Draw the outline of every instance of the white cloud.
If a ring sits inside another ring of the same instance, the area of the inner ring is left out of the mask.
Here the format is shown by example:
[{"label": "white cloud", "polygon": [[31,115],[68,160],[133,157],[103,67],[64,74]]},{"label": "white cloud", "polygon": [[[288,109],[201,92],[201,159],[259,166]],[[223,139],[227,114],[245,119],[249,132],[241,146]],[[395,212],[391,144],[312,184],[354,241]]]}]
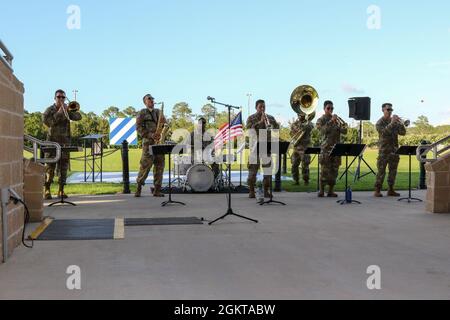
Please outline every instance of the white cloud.
[{"label": "white cloud", "polygon": [[345,93],[354,94],[363,94],[365,91],[363,89],[357,88],[351,84],[345,83],[343,84],[342,85],[342,89]]}]

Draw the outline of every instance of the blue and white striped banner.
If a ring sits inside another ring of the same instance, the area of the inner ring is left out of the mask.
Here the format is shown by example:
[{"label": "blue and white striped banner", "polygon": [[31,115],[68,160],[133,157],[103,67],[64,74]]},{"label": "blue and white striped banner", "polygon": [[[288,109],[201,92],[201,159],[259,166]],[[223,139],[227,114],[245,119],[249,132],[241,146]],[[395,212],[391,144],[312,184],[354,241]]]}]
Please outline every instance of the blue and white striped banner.
[{"label": "blue and white striped banner", "polygon": [[110,132],[110,145],[121,145],[124,140],[128,141],[129,145],[137,145],[137,137],[136,122],[136,118],[112,118],[109,120]]}]

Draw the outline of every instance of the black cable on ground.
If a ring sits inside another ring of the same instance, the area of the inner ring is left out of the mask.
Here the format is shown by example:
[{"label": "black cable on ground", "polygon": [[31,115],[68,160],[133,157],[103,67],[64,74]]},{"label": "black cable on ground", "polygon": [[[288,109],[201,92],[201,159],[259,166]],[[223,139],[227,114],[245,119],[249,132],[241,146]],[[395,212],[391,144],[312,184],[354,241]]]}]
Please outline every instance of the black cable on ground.
[{"label": "black cable on ground", "polygon": [[24,202],[23,200],[11,196],[10,198],[14,203],[16,206],[19,202],[24,206],[25,210],[24,219],[24,223],[22,235],[22,244],[26,247],[31,249],[34,245],[34,241],[32,239],[31,241],[31,245],[28,245],[25,240],[26,225],[28,224],[30,220],[30,216],[29,211],[27,206]]}]

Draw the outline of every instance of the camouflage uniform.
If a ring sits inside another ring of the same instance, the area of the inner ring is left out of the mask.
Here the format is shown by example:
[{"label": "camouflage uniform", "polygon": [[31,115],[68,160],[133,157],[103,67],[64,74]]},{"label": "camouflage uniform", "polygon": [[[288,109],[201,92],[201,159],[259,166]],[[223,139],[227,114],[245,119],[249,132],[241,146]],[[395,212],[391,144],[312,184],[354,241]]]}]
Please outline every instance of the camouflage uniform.
[{"label": "camouflage uniform", "polygon": [[333,116],[324,115],[318,120],[316,125],[323,137],[323,142],[321,146],[322,150],[320,157],[321,171],[320,175],[321,185],[329,185],[332,189],[335,185],[341,163],[341,157],[330,157],[333,147],[341,142],[341,134],[346,134],[348,130],[344,127],[342,127],[337,123],[331,122]]},{"label": "camouflage uniform", "polygon": [[311,161],[311,156],[304,153],[311,144],[311,135],[314,125],[310,122],[304,122],[299,119],[293,123],[291,127],[291,137],[293,137],[300,132],[305,132],[302,138],[294,148],[294,152],[292,156],[292,177],[297,184],[299,181],[299,167],[302,163],[302,171],[303,179],[307,184],[309,181],[310,172],[309,168]]},{"label": "camouflage uniform", "polygon": [[154,109],[151,112],[147,107],[139,112],[136,120],[137,130],[142,139],[142,154],[140,162],[140,168],[137,180],[137,185],[144,186],[149,173],[153,165],[154,179],[154,183],[155,189],[161,189],[162,183],[165,161],[164,155],[158,155],[154,156],[150,154],[150,147],[156,143],[153,138],[153,135],[156,131],[160,114],[160,109]]},{"label": "camouflage uniform", "polygon": [[[59,112],[55,104],[46,109],[43,115],[43,123],[49,128],[47,136],[47,141],[59,143],[62,147],[66,146],[70,146],[71,142],[70,123],[69,119],[73,121],[81,121],[81,113],[74,111],[68,111],[69,118],[68,120],[63,112]],[[56,166],[58,165],[58,170],[60,175],[59,182],[60,187],[64,186],[66,183],[68,168],[69,170],[70,153],[66,152],[61,152],[61,160],[57,163],[47,164],[45,170],[46,174],[45,183],[46,188],[49,188],[54,179]],[[54,151],[44,153],[46,158],[51,158],[55,156],[55,151]]]},{"label": "camouflage uniform", "polygon": [[402,136],[406,135],[406,128],[402,123],[392,122],[391,119],[386,119],[383,117],[377,122],[376,127],[379,134],[379,154],[377,163],[378,173],[376,179],[375,187],[381,189],[386,175],[386,167],[389,166],[388,184],[390,188],[393,188],[396,178],[398,165],[400,160],[400,156],[395,154],[399,147],[398,136]]},{"label": "camouflage uniform", "polygon": [[[249,171],[248,184],[251,188],[255,186],[259,169],[261,165],[261,159],[263,157],[260,153],[259,146],[258,142],[257,149],[257,163],[252,165],[249,161],[248,167]],[[260,123],[261,119],[261,113],[257,113],[250,116],[247,121],[246,127],[247,131],[252,129],[256,131],[256,134],[259,140],[259,130],[267,129],[266,125]],[[279,125],[273,116],[267,115],[269,122],[273,129],[280,129]],[[269,183],[270,185],[272,174],[267,174],[266,170],[263,170],[265,175],[264,176],[264,182],[265,188]],[[263,169],[271,168],[271,162],[262,165]],[[270,141],[270,135],[268,132],[268,141]],[[268,153],[267,157],[271,157]]]}]

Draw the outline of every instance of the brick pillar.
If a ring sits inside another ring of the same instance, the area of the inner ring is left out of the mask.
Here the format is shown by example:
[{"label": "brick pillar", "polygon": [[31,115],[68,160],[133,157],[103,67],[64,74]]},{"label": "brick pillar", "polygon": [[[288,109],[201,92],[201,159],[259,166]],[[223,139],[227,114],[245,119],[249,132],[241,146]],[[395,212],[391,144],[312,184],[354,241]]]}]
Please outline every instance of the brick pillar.
[{"label": "brick pillar", "polygon": [[425,166],[427,173],[427,188],[428,186],[426,208],[428,212],[435,213],[450,213],[450,154],[446,155],[433,163],[427,163]]},{"label": "brick pillar", "polygon": [[[1,60],[0,63],[0,188],[13,188],[22,198],[23,194],[23,145],[24,123],[24,102],[23,97],[24,89],[23,85],[6,66]],[[1,221],[1,213],[0,216],[0,261],[2,261],[2,254],[3,250],[2,245],[2,223],[8,223],[8,249],[9,255],[20,244],[21,238],[21,233],[23,229],[24,210],[23,206],[17,205],[9,204],[7,208],[7,221]]]},{"label": "brick pillar", "polygon": [[43,165],[39,164],[27,159],[24,159],[24,200],[28,208],[30,215],[30,222],[41,222],[43,217],[44,205],[43,197],[44,197],[43,191],[43,187],[45,178],[44,174],[45,168]]}]

